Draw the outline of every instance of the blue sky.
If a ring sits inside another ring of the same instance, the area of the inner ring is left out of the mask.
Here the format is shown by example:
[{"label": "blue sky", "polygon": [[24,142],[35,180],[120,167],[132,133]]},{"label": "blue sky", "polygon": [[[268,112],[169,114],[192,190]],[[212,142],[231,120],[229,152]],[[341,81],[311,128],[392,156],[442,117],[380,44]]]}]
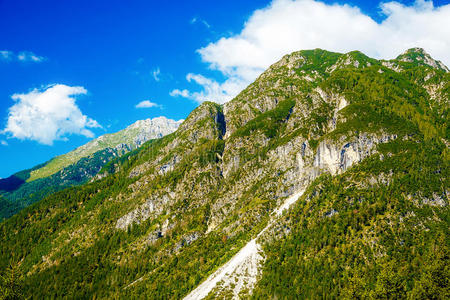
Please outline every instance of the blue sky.
[{"label": "blue sky", "polygon": [[[0,177],[5,177],[69,151],[104,133],[115,132],[140,119],[151,118],[163,115],[173,119],[184,119],[201,101],[210,100],[222,103],[229,100],[271,63],[290,51],[318,47],[336,51],[361,50],[374,57],[391,58],[410,45],[424,46],[434,56],[448,64],[446,53],[450,53],[448,31],[429,34],[433,28],[448,27],[448,1],[401,1],[380,7],[379,1],[320,1],[306,0],[200,1],[125,1],[113,0],[41,1],[0,0],[0,130],[4,130],[0,136]],[[62,128],[41,128],[33,109],[49,109],[48,124]],[[334,22],[342,25],[337,26],[344,35],[341,39],[333,38],[337,35],[326,28],[336,28]],[[158,105],[153,107],[135,108],[144,99]],[[13,127],[8,125],[12,115],[20,122]],[[311,41],[303,32],[312,32],[316,37]],[[309,9],[313,12],[314,20],[307,21]],[[63,112],[66,108],[71,118],[67,121]],[[278,29],[278,33],[271,39],[272,29]],[[421,28],[427,23],[425,30],[411,30],[416,27]],[[285,24],[284,20],[292,20],[292,26]],[[324,29],[322,19],[329,22]],[[25,119],[27,128],[21,128]],[[366,41],[359,36],[372,38]],[[59,121],[52,120],[59,114]]]}]

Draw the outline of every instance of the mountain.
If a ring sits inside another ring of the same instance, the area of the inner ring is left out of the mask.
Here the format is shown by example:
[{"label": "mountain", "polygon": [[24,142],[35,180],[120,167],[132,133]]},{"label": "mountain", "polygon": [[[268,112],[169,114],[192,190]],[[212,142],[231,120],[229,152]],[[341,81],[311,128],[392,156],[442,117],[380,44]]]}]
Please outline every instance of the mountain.
[{"label": "mountain", "polygon": [[175,121],[162,116],[157,118],[137,121],[123,130],[116,133],[103,135],[80,147],[66,154],[54,158],[42,167],[32,171],[27,181],[31,181],[52,175],[68,166],[77,162],[82,158],[87,157],[101,150],[108,148],[115,148],[120,151],[129,151],[138,147],[148,140],[158,138],[171,133],[176,130],[182,121]]},{"label": "mountain", "polygon": [[420,49],[411,49],[393,60],[376,60],[356,51],[344,54],[315,49],[299,51],[285,56],[273,65],[234,99],[223,105],[205,102],[193,111],[174,133],[146,143],[138,149],[112,161],[94,181],[50,195],[0,224],[0,270],[6,274],[22,274],[21,280],[8,280],[19,287],[25,297],[193,299],[251,298],[258,299],[374,298],[449,299],[449,282],[449,136],[448,115],[450,90],[448,69]]},{"label": "mountain", "polygon": [[66,154],[54,158],[48,162],[37,166],[29,170],[19,172],[5,179],[0,179],[0,194],[4,199],[0,198],[0,219],[9,217],[21,209],[41,199],[51,193],[68,187],[82,184],[93,178],[106,164],[115,158],[136,149],[149,140],[160,138],[175,131],[183,120],[176,121],[162,117],[152,119],[140,120],[118,132],[101,136]]}]

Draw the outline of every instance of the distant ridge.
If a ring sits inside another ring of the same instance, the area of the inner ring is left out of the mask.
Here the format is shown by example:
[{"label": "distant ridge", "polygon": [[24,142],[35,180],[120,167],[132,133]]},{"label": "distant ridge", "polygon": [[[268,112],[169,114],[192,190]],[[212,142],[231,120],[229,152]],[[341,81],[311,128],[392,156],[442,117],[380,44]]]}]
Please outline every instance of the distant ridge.
[{"label": "distant ridge", "polygon": [[126,128],[116,133],[108,134],[103,135],[85,144],[66,154],[58,156],[51,160],[44,166],[31,172],[30,177],[26,180],[29,182],[41,178],[49,176],[76,162],[80,159],[88,156],[100,150],[107,148],[127,148],[127,150],[135,149],[147,141],[151,139],[159,138],[175,131],[183,120],[176,121],[162,116],[151,119],[139,120]]}]

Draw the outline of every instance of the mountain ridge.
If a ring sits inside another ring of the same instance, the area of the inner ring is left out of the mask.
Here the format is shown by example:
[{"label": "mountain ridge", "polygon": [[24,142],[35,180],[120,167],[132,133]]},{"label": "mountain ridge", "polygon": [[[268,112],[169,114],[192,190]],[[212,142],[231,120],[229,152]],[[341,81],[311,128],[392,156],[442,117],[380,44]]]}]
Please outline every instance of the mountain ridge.
[{"label": "mountain ridge", "polygon": [[139,120],[124,129],[117,132],[103,135],[65,154],[56,157],[51,160],[42,168],[32,171],[28,180],[28,181],[32,181],[36,179],[46,177],[53,174],[69,165],[77,162],[80,158],[88,156],[100,150],[107,148],[114,148],[119,147],[123,144],[128,146],[130,148],[134,148],[139,146],[146,141],[150,139],[159,138],[171,132],[178,127],[183,120],[175,121],[161,116],[153,119]]}]

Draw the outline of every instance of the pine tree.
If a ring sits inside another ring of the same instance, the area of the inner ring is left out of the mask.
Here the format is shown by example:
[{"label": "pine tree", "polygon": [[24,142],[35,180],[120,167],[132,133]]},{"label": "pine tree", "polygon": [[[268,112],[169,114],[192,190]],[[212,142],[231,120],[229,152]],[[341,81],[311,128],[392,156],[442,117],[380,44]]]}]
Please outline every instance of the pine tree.
[{"label": "pine tree", "polygon": [[23,299],[23,297],[21,289],[22,277],[20,273],[19,268],[20,264],[14,260],[11,261],[9,266],[4,272],[4,274],[0,275],[0,300]]}]

